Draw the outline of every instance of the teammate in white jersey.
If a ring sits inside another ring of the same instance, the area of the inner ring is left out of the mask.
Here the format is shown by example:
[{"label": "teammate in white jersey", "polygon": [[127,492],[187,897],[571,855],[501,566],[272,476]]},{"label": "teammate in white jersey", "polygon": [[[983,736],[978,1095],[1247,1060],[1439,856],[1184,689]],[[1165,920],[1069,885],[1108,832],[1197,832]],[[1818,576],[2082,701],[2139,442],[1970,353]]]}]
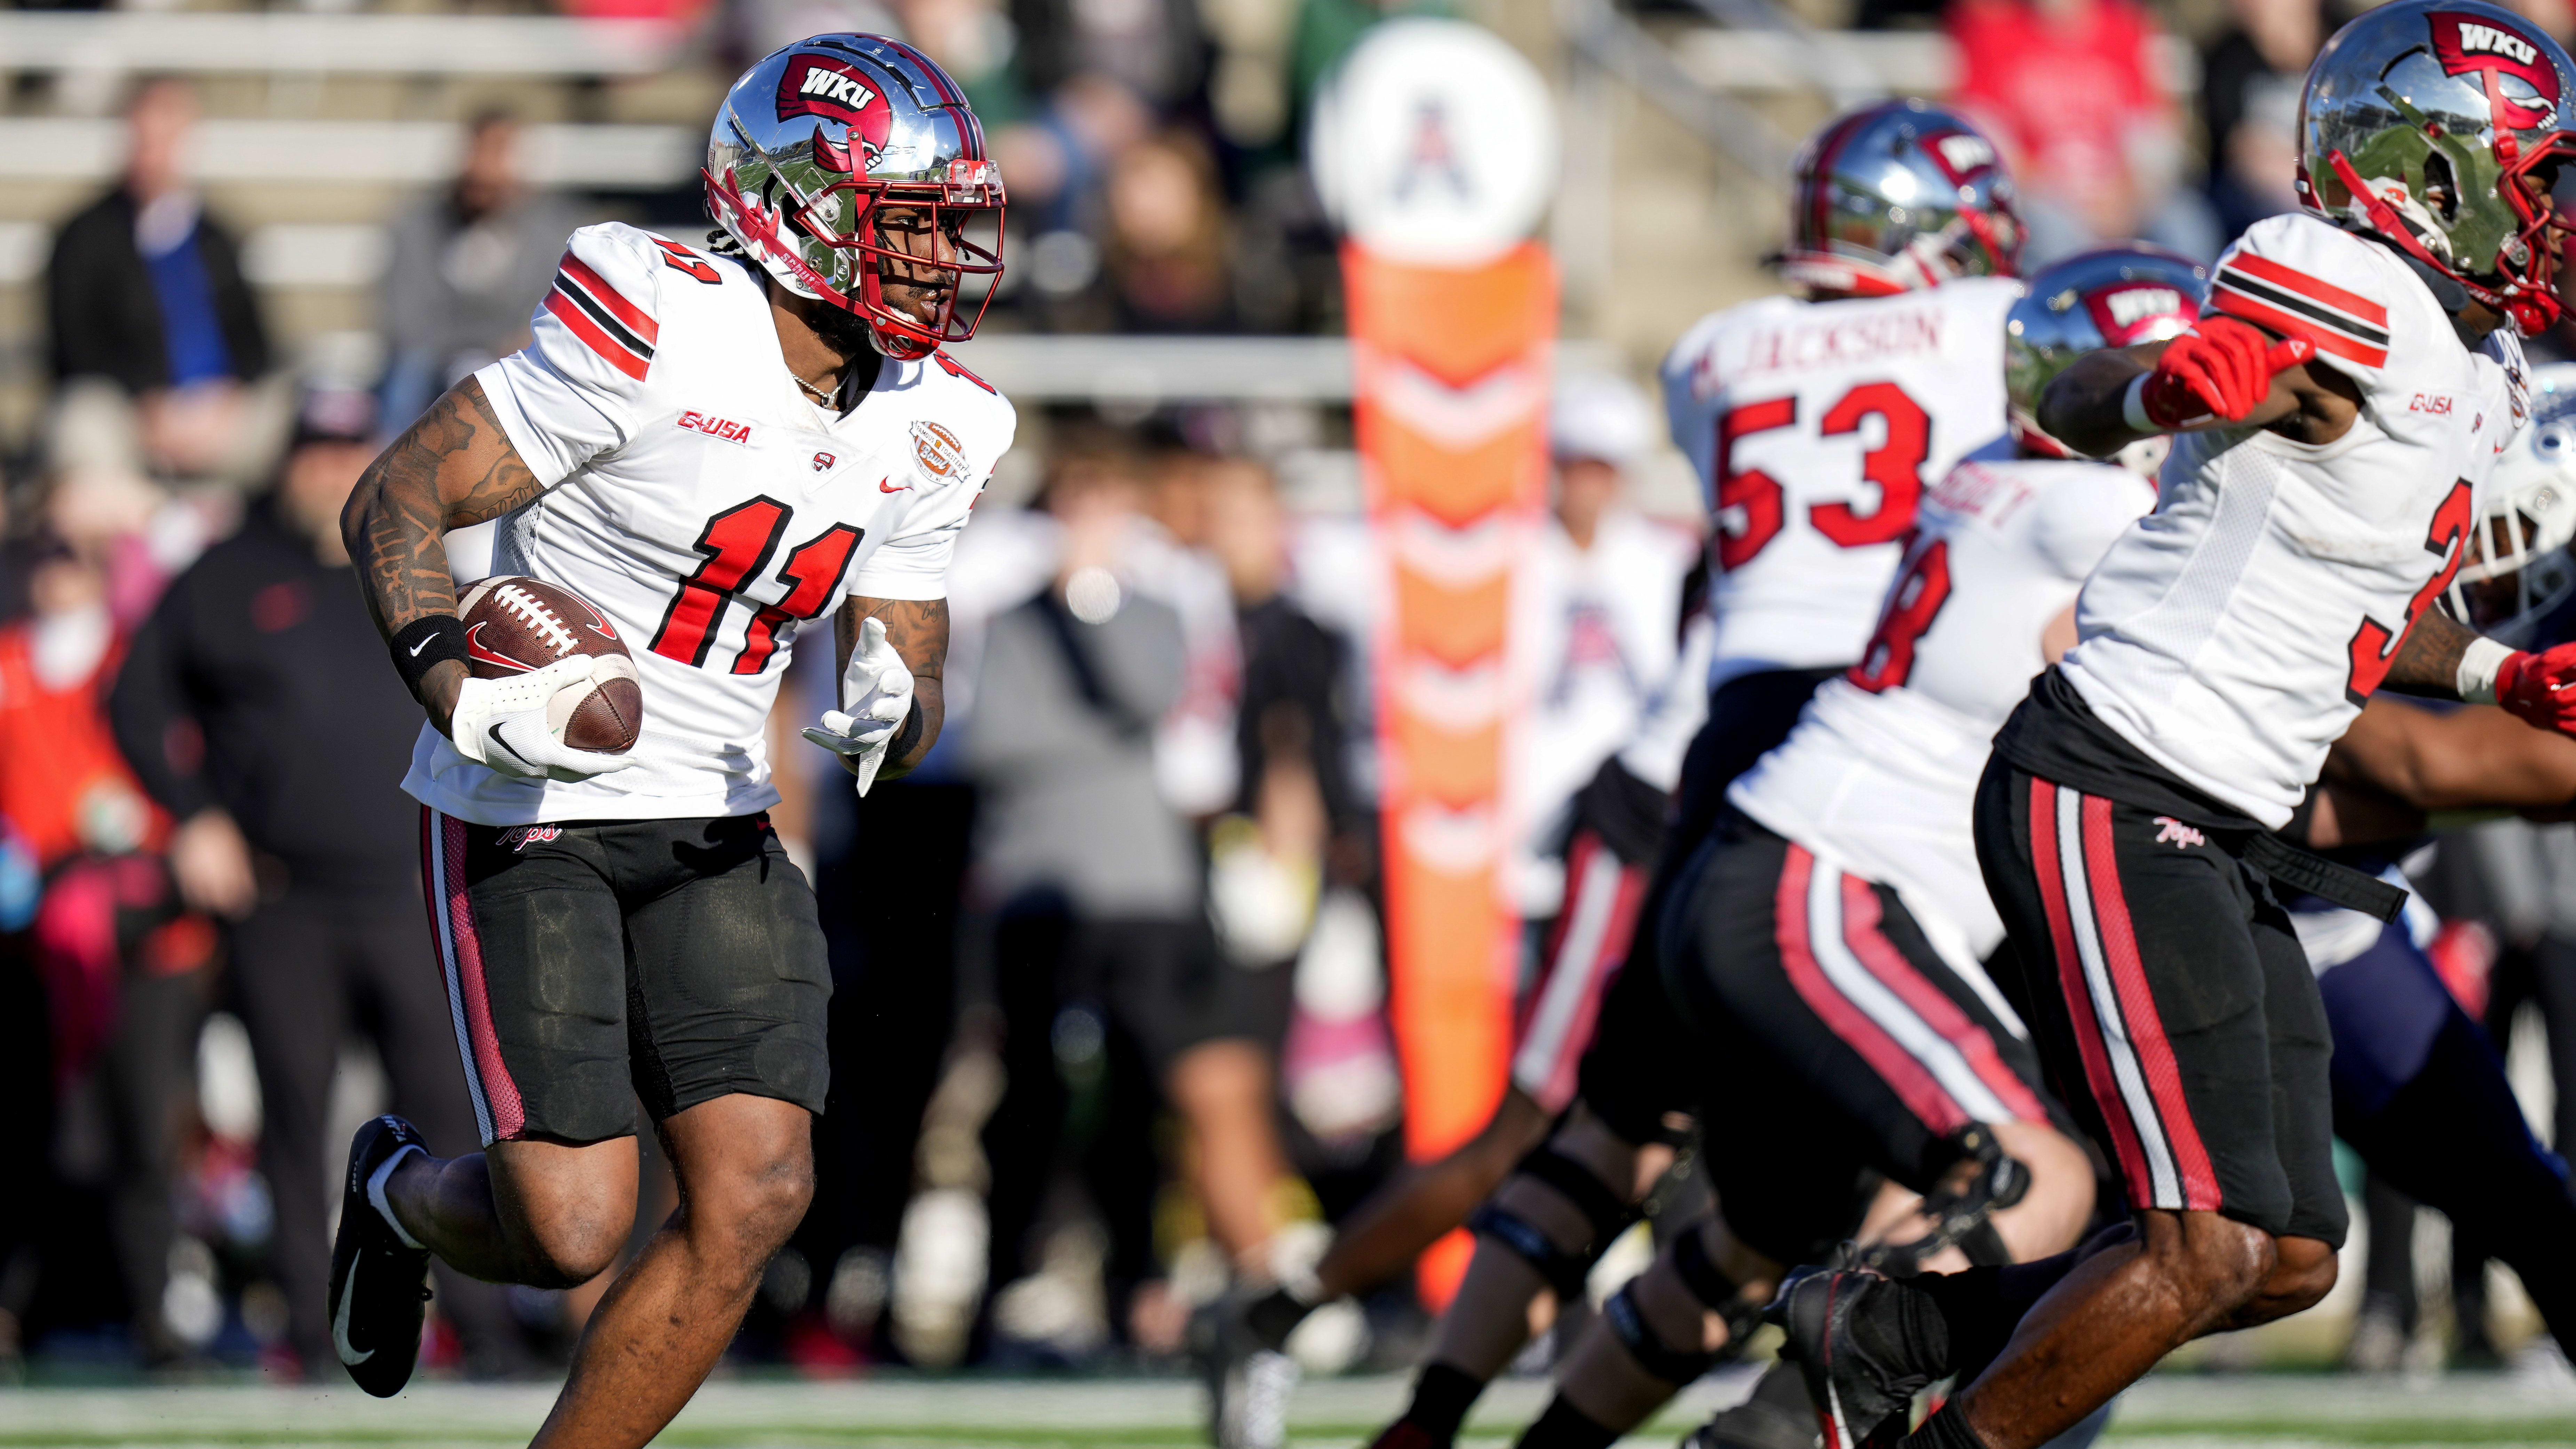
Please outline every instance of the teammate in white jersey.
[{"label": "teammate in white jersey", "polygon": [[[1956,461],[2006,435],[2002,342],[2021,238],[2009,179],[1988,140],[1955,114],[1917,100],[1867,106],[1835,120],[1805,146],[1793,177],[1792,238],[1781,272],[1807,296],[1749,303],[1702,321],[1676,347],[1662,370],[1674,439],[1701,469],[1712,511],[1712,644],[1706,719],[1689,748],[1668,830],[1630,830],[1636,799],[1672,788],[1665,780],[1642,785],[1615,762],[1578,799],[1568,897],[1602,886],[1601,957],[1627,956],[1605,989],[1576,1073],[1577,1102],[1470,1219],[1478,1247],[1405,1415],[1380,1436],[1380,1449],[1424,1449],[1449,1443],[1469,1405],[1524,1341],[1532,1299],[1579,1294],[1587,1269],[1628,1221],[1697,1095],[1688,1042],[1677,1034],[1647,932],[1665,881],[1718,817],[1726,784],[1786,734],[1817,685],[1859,658],[1923,492]],[[1661,836],[1656,876],[1641,894],[1623,885],[1619,843]]]},{"label": "teammate in white jersey", "polygon": [[[2124,1242],[1936,1293],[1845,1272],[1812,1274],[1783,1295],[1834,1449],[1904,1436],[1913,1391],[1962,1367],[1975,1378],[1906,1441],[1946,1449],[2029,1449],[2080,1421],[2184,1341],[2300,1311],[2330,1289],[2347,1220],[2332,1161],[2328,1026],[2312,974],[2275,894],[2292,887],[2393,915],[2404,892],[2287,847],[2267,832],[2288,820],[2333,741],[2377,688],[2498,702],[2530,723],[2565,731],[2576,716],[2576,650],[2518,653],[2426,609],[2459,568],[2479,483],[2521,424],[2526,403],[2516,336],[2555,321],[2560,238],[2549,189],[2576,140],[2563,118],[2576,70],[2544,31],[2482,0],[2397,0],[2346,25],[2311,67],[2301,110],[2303,214],[2261,222],[2219,259],[2208,316],[2174,342],[2100,351],[2061,374],[2043,396],[2039,421],[2056,437],[2097,456],[2154,433],[2178,434],[2156,511],[2117,542],[2083,592],[2076,650],[2040,680],[1999,738],[1976,803],[1978,855],[2014,947],[2005,983],[2069,1104],[2120,1176],[2132,1211]],[[2011,1341],[1980,1373],[1954,1348]]]},{"label": "teammate in white jersey", "polygon": [[[1961,463],[1929,493],[1861,661],[1819,689],[1794,730],[1728,790],[1728,810],[1677,881],[1659,931],[1662,977],[1687,1027],[1702,1102],[1761,1105],[1704,1116],[1703,1156],[1718,1212],[1672,1231],[1655,1263],[1619,1291],[1565,1358],[1559,1395],[1524,1439],[1525,1449],[1600,1449],[1635,1428],[1745,1333],[1785,1268],[1853,1240],[1885,1272],[2042,1258],[2071,1246],[2093,1210],[2093,1167],[2044,1089],[2027,1035],[1980,965],[2003,938],[1976,871],[1970,808],[1991,737],[2047,660],[2073,641],[2072,608],[2081,579],[2154,496],[2138,472],[2075,460],[2023,422],[2041,384],[2086,348],[2178,333],[2195,317],[2207,274],[2181,258],[2137,247],[2088,253],[2041,272],[2008,318],[2016,441],[2024,460]],[[1795,1369],[1779,1367],[1749,1401],[1702,1431],[1701,1448],[1812,1441],[1814,1425]]]},{"label": "teammate in white jersey", "polygon": [[[683,1204],[600,1301],[539,1444],[642,1445],[678,1411],[726,1347],[772,1254],[801,1219],[811,1194],[810,1125],[825,1100],[828,970],[811,892],[770,829],[765,724],[799,630],[830,616],[844,663],[840,707],[807,732],[868,784],[916,765],[940,732],[949,555],[1015,424],[1010,405],[938,349],[971,333],[995,277],[1002,185],[954,81],[912,48],[870,35],[821,35],[768,56],[736,82],[713,123],[706,176],[719,239],[704,250],[620,225],[576,232],[523,350],[459,384],[391,446],[356,490],[343,524],[371,606],[429,720],[405,787],[423,802],[427,896],[487,1150],[435,1161],[400,1119],[378,1118],[353,1143],[331,1289],[339,1356],[369,1393],[399,1390],[414,1362],[429,1255],[485,1280],[569,1288],[605,1271],[628,1241],[636,1205],[635,1096],[669,1149]],[[623,757],[569,750],[547,726],[547,699],[590,667],[579,658],[506,680],[471,679],[443,534],[499,518],[494,568],[564,584],[597,607],[633,649],[646,705],[642,739]]]}]

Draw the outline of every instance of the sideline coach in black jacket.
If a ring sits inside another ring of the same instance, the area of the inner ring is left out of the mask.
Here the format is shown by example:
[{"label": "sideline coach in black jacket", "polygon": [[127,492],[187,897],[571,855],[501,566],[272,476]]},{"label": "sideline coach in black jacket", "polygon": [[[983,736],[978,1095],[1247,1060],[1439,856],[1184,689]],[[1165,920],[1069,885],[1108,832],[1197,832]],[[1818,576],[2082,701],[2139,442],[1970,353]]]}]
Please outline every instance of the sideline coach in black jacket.
[{"label": "sideline coach in black jacket", "polygon": [[[253,503],[241,529],[180,574],[133,640],[108,706],[117,741],[146,789],[180,823],[169,851],[173,873],[190,904],[230,922],[229,997],[251,1035],[263,1096],[262,1159],[276,1202],[275,1266],[290,1307],[290,1340],[308,1374],[331,1370],[334,1358],[324,1304],[328,1267],[327,1211],[337,1197],[323,1142],[332,1080],[343,1038],[360,1031],[375,1041],[391,1085],[391,1108],[416,1121],[437,1151],[462,1154],[479,1146],[441,977],[428,951],[419,879],[419,810],[399,789],[420,726],[419,709],[390,670],[340,540],[339,509],[374,454],[372,401],[359,392],[309,396],[279,484]],[[460,1328],[472,1368],[501,1373],[516,1367],[517,1341],[500,1290],[450,1275],[439,1279],[440,1311]]]}]

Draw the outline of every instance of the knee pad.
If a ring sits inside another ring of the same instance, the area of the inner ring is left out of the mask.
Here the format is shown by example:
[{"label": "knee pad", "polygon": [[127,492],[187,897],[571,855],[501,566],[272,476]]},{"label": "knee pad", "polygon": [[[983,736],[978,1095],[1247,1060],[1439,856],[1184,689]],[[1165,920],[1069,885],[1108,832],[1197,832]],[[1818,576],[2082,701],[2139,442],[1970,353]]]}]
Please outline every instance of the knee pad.
[{"label": "knee pad", "polygon": [[1580,1163],[1542,1143],[1518,1164],[1513,1173],[1543,1184],[1568,1201],[1588,1221],[1589,1241],[1572,1249],[1557,1243],[1539,1226],[1489,1200],[1471,1215],[1466,1225],[1474,1233],[1489,1238],[1528,1261],[1563,1301],[1581,1293],[1592,1265],[1636,1215],[1636,1210]]},{"label": "knee pad", "polygon": [[2002,1266],[2012,1263],[2011,1253],[1991,1221],[1992,1214],[2016,1205],[2027,1195],[2033,1177],[2026,1165],[2004,1153],[1991,1128],[1973,1123],[1952,1139],[1959,1149],[1959,1157],[1977,1165],[1965,1185],[1925,1195],[1920,1206],[1923,1215],[1933,1220],[1933,1230],[1919,1240],[1901,1245],[1879,1244],[1857,1254],[1859,1264],[1898,1278],[1920,1273],[1922,1262],[1949,1247],[1958,1246],[1974,1266]]},{"label": "knee pad", "polygon": [[1660,1338],[1632,1298],[1633,1282],[1614,1294],[1603,1306],[1603,1319],[1640,1367],[1659,1379],[1682,1386],[1693,1382],[1722,1360],[1737,1356],[1760,1319],[1761,1305],[1748,1302],[1739,1286],[1708,1257],[1698,1228],[1687,1229],[1674,1243],[1673,1264],[1677,1275],[1700,1305],[1720,1316],[1728,1332],[1727,1343],[1712,1351],[1697,1346],[1677,1350]]}]

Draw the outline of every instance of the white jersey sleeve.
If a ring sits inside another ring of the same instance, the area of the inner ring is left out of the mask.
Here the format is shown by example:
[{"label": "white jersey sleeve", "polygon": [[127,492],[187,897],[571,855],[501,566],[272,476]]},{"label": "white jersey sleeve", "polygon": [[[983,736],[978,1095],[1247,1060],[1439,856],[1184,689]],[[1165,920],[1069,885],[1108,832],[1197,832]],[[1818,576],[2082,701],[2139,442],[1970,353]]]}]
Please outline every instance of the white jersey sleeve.
[{"label": "white jersey sleeve", "polygon": [[849,592],[860,597],[911,600],[944,599],[948,570],[960,538],[1000,458],[1011,447],[1016,431],[1016,409],[988,385],[940,353],[918,366],[926,379],[934,370],[974,385],[946,389],[961,398],[979,399],[981,404],[958,412],[955,426],[919,419],[909,427],[916,464],[923,473],[944,481],[951,476],[972,481],[973,486],[930,489],[907,510],[898,528],[870,555],[852,579]]},{"label": "white jersey sleeve", "polygon": [[551,487],[600,453],[624,445],[655,410],[645,397],[660,333],[660,280],[669,269],[653,235],[613,222],[573,232],[552,284],[532,314],[530,345],[475,374],[514,448],[540,482]]},{"label": "white jersey sleeve", "polygon": [[2312,217],[2290,213],[2255,223],[2220,259],[2213,275],[2209,309],[2254,324],[2283,337],[2308,340],[2315,348],[2316,361],[2352,379],[2368,395],[2388,380],[2391,337],[2391,268],[2404,268],[2394,253]]}]

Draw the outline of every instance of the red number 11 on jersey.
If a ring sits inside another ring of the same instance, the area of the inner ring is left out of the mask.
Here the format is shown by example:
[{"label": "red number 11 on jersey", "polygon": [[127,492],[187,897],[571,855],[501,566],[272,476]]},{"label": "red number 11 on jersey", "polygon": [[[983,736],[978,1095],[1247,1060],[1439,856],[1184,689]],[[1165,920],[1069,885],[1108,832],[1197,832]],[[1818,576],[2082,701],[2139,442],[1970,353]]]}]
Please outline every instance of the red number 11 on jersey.
[{"label": "red number 11 on jersey", "polygon": [[[793,507],[761,495],[713,516],[693,546],[706,559],[680,586],[650,644],[651,651],[694,667],[704,667],[730,601],[764,571],[788,529]],[[865,532],[848,524],[836,524],[793,550],[779,576],[790,592],[776,604],[760,606],[747,628],[744,646],[730,672],[753,675],[765,667],[775,649],[781,624],[813,618],[823,612]]]}]

